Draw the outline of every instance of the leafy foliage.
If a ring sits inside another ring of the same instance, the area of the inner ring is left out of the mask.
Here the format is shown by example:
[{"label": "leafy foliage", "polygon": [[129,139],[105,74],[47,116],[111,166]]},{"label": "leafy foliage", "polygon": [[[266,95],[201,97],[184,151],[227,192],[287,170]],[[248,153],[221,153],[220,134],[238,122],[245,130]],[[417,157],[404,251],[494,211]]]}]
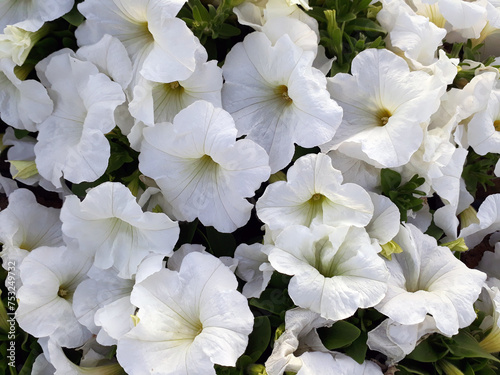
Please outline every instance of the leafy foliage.
[{"label": "leafy foliage", "polygon": [[418,190],[416,189],[425,182],[425,178],[414,175],[409,181],[404,184],[400,184],[402,183],[401,175],[397,172],[389,169],[381,169],[381,178],[382,194],[390,199],[397,206],[400,211],[401,217],[401,221],[407,222],[407,214],[408,210],[417,211],[423,207],[423,202],[420,198],[415,196],[425,196],[424,192]]}]

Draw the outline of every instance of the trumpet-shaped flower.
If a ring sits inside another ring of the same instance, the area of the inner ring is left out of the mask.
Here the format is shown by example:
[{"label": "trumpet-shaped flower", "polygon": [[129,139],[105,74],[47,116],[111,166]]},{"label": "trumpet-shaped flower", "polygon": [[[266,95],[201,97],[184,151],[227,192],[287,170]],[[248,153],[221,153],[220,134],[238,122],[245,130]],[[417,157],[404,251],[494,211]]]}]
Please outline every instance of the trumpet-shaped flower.
[{"label": "trumpet-shaped flower", "polygon": [[73,311],[72,306],[73,295],[77,286],[86,278],[86,274],[90,267],[92,260],[75,249],[63,247],[40,247],[32,251],[24,260],[20,268],[23,285],[19,290],[17,295],[18,301],[18,307],[16,311],[16,319],[22,329],[36,337],[43,337],[48,336],[60,345],[67,347],[76,347],[81,345],[90,338],[91,334],[84,326],[79,323]]},{"label": "trumpet-shaped flower", "polygon": [[328,89],[333,97],[342,107],[344,111],[343,120],[332,141],[322,147],[323,152],[334,148],[352,157],[360,159],[377,167],[396,167],[406,164],[422,142],[423,134],[421,124],[429,121],[431,116],[438,108],[440,103],[439,99],[446,89],[446,83],[421,71],[410,72],[407,64],[402,58],[387,50],[369,49],[357,55],[352,63],[352,75],[342,73],[328,79]]},{"label": "trumpet-shaped flower", "polygon": [[286,33],[273,44],[264,33],[254,32],[246,37],[243,42],[234,46],[227,56],[223,68],[225,81],[222,91],[222,100],[224,108],[234,117],[239,136],[243,135],[259,144],[268,152],[272,174],[286,167],[291,160],[294,152],[294,143],[304,147],[313,147],[330,141],[341,121],[342,110],[326,91],[326,80],[323,74],[311,66],[315,56],[312,51],[305,51],[294,43]]},{"label": "trumpet-shaped flower", "polygon": [[500,89],[495,89],[491,91],[486,108],[474,115],[467,124],[467,137],[469,145],[473,148],[475,152],[481,155],[484,155],[488,153],[500,153]]},{"label": "trumpet-shaped flower", "polygon": [[130,375],[155,373],[170,374],[216,374],[213,365],[234,366],[238,357],[244,352],[248,342],[248,336],[252,329],[254,320],[245,297],[236,291],[237,281],[233,273],[218,259],[210,255],[196,252],[186,254],[178,271],[163,269],[135,285],[131,295],[132,303],[139,308],[137,315],[139,322],[131,331],[118,340],[117,357],[119,362]]},{"label": "trumpet-shaped flower", "polygon": [[203,51],[196,54],[196,67],[192,75],[185,79],[167,83],[156,82],[143,79],[134,87],[133,99],[130,103],[129,108],[132,115],[137,119],[141,121],[148,126],[152,126],[156,123],[167,122],[172,122],[175,115],[183,109],[198,100],[205,100],[211,103],[216,107],[221,107],[222,71],[217,65],[215,59],[206,63],[207,57],[206,52]]},{"label": "trumpet-shaped flower", "polygon": [[375,350],[384,354],[388,357],[387,365],[392,365],[400,361],[413,351],[418,344],[420,339],[425,335],[436,332],[436,326],[433,317],[427,315],[424,321],[420,323],[411,325],[405,325],[395,322],[390,319],[386,319],[378,326],[368,333],[368,337],[367,344],[371,350]]},{"label": "trumpet-shaped flower", "polygon": [[141,261],[151,253],[160,254],[167,256],[172,255],[174,246],[177,241],[179,233],[178,224],[169,219],[167,215],[161,213],[143,212],[128,188],[119,183],[106,182],[90,190],[82,202],[74,195],[66,197],[61,212],[62,227],[64,234],[77,240],[81,250],[95,257],[94,264],[101,269],[105,269],[115,266],[119,271],[118,276],[128,278],[135,274]]},{"label": "trumpet-shaped flower", "polygon": [[9,25],[4,29],[4,33],[0,35],[0,58],[6,57],[11,59],[19,66],[23,64],[34,45],[43,37],[48,33],[49,27],[47,26],[43,27],[35,32],[27,31],[18,27]]},{"label": "trumpet-shaped flower", "polygon": [[39,173],[57,187],[61,187],[60,177],[72,182],[93,181],[103,175],[107,167],[110,154],[109,142],[104,135],[115,127],[114,112],[117,106],[125,101],[125,95],[119,84],[111,81],[109,77],[99,72],[94,64],[74,58],[69,51],[50,56],[43,74],[50,85],[50,93],[55,102],[54,112],[39,126],[38,142],[35,146],[36,162]]},{"label": "trumpet-shaped flower", "polygon": [[312,154],[301,157],[288,171],[287,176],[288,181],[279,181],[269,185],[264,193],[257,203],[257,213],[260,219],[269,226],[271,230],[282,229],[294,224],[309,226],[312,222],[334,226],[341,225],[351,225],[362,227],[368,224],[373,214],[373,205],[367,192],[359,186],[350,183],[342,184],[342,174],[337,170],[333,168],[329,156],[322,154]]},{"label": "trumpet-shaped flower", "polygon": [[149,80],[168,83],[186,79],[195,71],[195,53],[200,44],[198,40],[180,18],[174,18],[185,2],[184,0],[174,0],[170,1],[160,0],[86,0],[78,6],[79,11],[86,17],[86,21],[77,29],[76,34],[79,45],[87,45],[97,42],[106,34],[116,37],[124,44],[133,63],[135,79],[138,71],[145,78]]},{"label": "trumpet-shaped flower", "polygon": [[479,208],[477,215],[478,223],[472,223],[461,230],[460,237],[464,237],[467,247],[472,248],[480,243],[486,235],[500,230],[500,194],[493,194],[486,198]]},{"label": "trumpet-shaped flower", "polygon": [[[18,270],[24,258],[33,250],[39,247],[46,246],[63,246],[63,241],[61,227],[61,222],[59,218],[60,210],[43,206],[37,203],[35,197],[32,192],[26,189],[17,189],[9,195],[9,204],[7,208],[0,212],[0,241],[3,245],[0,255],[3,261],[2,265],[6,269],[11,266],[13,261]],[[21,287],[20,272],[14,272],[17,278],[16,287]]]},{"label": "trumpet-shaped flower", "polygon": [[242,290],[242,294],[248,298],[254,297],[258,298],[266,288],[270,280],[274,270],[268,261],[267,252],[269,245],[263,245],[259,243],[256,243],[251,245],[241,244],[236,248],[234,257],[238,262],[236,271],[236,275],[246,282]]},{"label": "trumpet-shaped flower", "polygon": [[53,107],[53,103],[46,90],[39,82],[31,79],[25,80],[27,72],[15,68],[15,64],[10,58],[2,58],[0,62],[0,117],[6,123],[16,128],[28,130],[33,132],[38,130],[37,125],[45,120],[52,113]]},{"label": "trumpet-shaped flower", "polygon": [[331,327],[334,322],[323,318],[318,314],[306,309],[296,308],[286,311],[285,318],[285,330],[274,343],[273,350],[265,364],[268,375],[282,375],[284,371],[295,372],[299,371],[302,365],[302,361],[298,353],[311,351],[324,352],[328,351],[322,342],[316,330],[317,328],[326,327]]},{"label": "trumpet-shaped flower", "polygon": [[2,30],[8,25],[15,25],[29,31],[35,31],[41,28],[44,22],[53,20],[62,16],[71,10],[74,4],[74,0],[60,0],[56,1],[38,0],[28,0],[24,1],[12,0],[5,0],[0,3],[0,30]]},{"label": "trumpet-shaped flower", "polygon": [[197,216],[205,226],[214,226],[218,231],[230,232],[244,225],[249,220],[252,206],[245,198],[252,197],[262,182],[269,177],[268,157],[264,150],[250,139],[236,140],[236,129],[232,118],[227,112],[204,101],[198,101],[181,111],[174,119],[173,124],[163,123],[144,130],[144,137],[139,158],[139,167],[142,172],[156,181],[167,201],[172,205],[174,216],[180,220],[193,221]]},{"label": "trumpet-shaped flower", "polygon": [[485,274],[479,271],[468,269],[465,264],[456,259],[448,248],[438,246],[435,239],[423,233],[411,224],[406,224],[394,239],[403,249],[402,253],[392,255],[392,261],[385,261],[390,272],[391,276],[388,282],[389,287],[386,296],[375,308],[399,324],[410,325],[422,323],[428,314],[433,316],[438,330],[444,335],[451,336],[458,333],[458,329],[468,326],[476,317],[473,305],[479,294],[486,278]]},{"label": "trumpet-shaped flower", "polygon": [[378,253],[380,249],[373,246],[368,235],[363,229],[354,227],[334,227],[321,226],[311,229],[297,225],[288,227],[277,237],[275,245],[269,252],[269,262],[279,272],[293,276],[289,285],[289,294],[296,305],[318,313],[326,319],[339,320],[352,316],[358,308],[366,308],[374,306],[384,298],[387,288],[388,270]]}]

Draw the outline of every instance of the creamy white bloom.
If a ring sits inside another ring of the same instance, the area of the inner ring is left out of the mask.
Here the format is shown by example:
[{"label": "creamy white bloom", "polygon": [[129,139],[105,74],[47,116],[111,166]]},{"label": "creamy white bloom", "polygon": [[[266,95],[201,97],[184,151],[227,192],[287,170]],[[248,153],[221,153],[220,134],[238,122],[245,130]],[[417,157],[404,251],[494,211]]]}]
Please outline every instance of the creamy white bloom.
[{"label": "creamy white bloom", "polygon": [[352,75],[341,73],[328,79],[328,89],[333,97],[342,107],[344,111],[343,120],[332,141],[322,147],[323,152],[336,149],[352,157],[360,159],[377,167],[395,167],[403,165],[408,162],[411,156],[419,147],[423,138],[422,123],[426,123],[438,108],[440,103],[439,99],[446,89],[446,84],[441,80],[421,71],[410,72],[408,65],[404,60],[388,50],[368,49],[357,55],[352,62]]},{"label": "creamy white bloom", "polygon": [[313,351],[320,352],[328,352],[315,329],[325,327],[329,327],[335,322],[323,318],[318,314],[306,309],[297,308],[286,311],[285,318],[285,330],[274,343],[273,350],[265,364],[268,375],[282,375],[284,371],[295,372],[299,371],[302,366],[302,359],[296,353]]},{"label": "creamy white bloom", "polygon": [[257,299],[266,288],[270,280],[274,270],[268,261],[267,251],[271,247],[268,245],[263,245],[259,243],[256,243],[251,245],[241,244],[235,250],[234,258],[238,261],[238,265],[236,269],[236,275],[247,283],[243,286],[242,294],[248,298],[254,297]]},{"label": "creamy white bloom", "polygon": [[462,229],[459,236],[464,238],[467,246],[471,249],[480,243],[486,235],[493,233],[500,230],[500,194],[492,194],[485,199],[479,208],[477,215],[478,223],[473,223]]},{"label": "creamy white bloom", "polygon": [[25,0],[21,1],[15,0],[5,0],[0,3],[0,30],[2,30],[8,25],[15,25],[29,31],[35,31],[41,28],[44,22],[53,20],[62,16],[71,10],[74,4],[74,0],[59,0],[55,1],[39,0]]},{"label": "creamy white bloom", "polygon": [[24,80],[28,73],[22,70],[16,69],[15,64],[10,58],[1,58],[0,63],[0,117],[6,123],[16,128],[28,130],[33,132],[38,130],[37,125],[44,121],[52,113],[53,107],[53,103],[46,90],[39,81],[31,80]]},{"label": "creamy white bloom", "polygon": [[468,326],[476,317],[473,305],[479,294],[486,278],[485,274],[479,271],[470,269],[457,259],[448,248],[438,246],[435,239],[423,233],[411,224],[407,224],[393,240],[403,248],[402,253],[392,255],[392,261],[385,261],[391,274],[388,283],[388,290],[386,296],[375,308],[393,320],[401,324],[409,325],[422,323],[428,314],[433,316],[438,331],[448,337],[458,333],[458,329]]},{"label": "creamy white bloom", "polygon": [[198,101],[181,111],[174,119],[173,124],[163,123],[144,130],[144,137],[139,158],[139,167],[142,172],[155,180],[167,200],[172,205],[174,216],[180,220],[193,221],[197,216],[204,225],[211,226],[222,232],[231,232],[245,224],[249,219],[252,206],[245,198],[253,196],[261,183],[269,177],[268,157],[264,150],[250,139],[236,140],[236,129],[232,118],[227,112],[204,101]]},{"label": "creamy white bloom", "polygon": [[331,158],[333,167],[341,172],[343,177],[343,181],[347,183],[353,183],[358,185],[370,192],[381,193],[381,187],[380,168],[377,168],[359,159],[353,158],[344,154],[337,150],[332,150],[326,154]]},{"label": "creamy white bloom", "polygon": [[448,31],[435,25],[427,18],[421,15],[416,14],[404,1],[384,0],[382,9],[377,15],[377,19],[380,23],[389,33],[387,39],[390,43],[389,48],[397,53],[401,51],[406,58],[416,61],[424,65],[429,65],[435,62],[438,47],[442,45],[442,41]]},{"label": "creamy white bloom", "polygon": [[314,18],[306,14],[304,10],[298,6],[299,3],[304,6],[305,10],[309,8],[307,0],[291,0],[254,0],[250,1],[246,1],[240,4],[233,9],[238,18],[238,22],[243,25],[247,25],[258,31],[261,31],[263,26],[269,21],[276,18],[281,18],[285,17],[290,18],[297,19],[306,24],[319,35],[318,24]]},{"label": "creamy white bloom", "polygon": [[177,241],[179,233],[178,224],[169,219],[167,215],[161,213],[143,212],[129,189],[120,183],[106,182],[88,191],[87,195],[81,203],[77,196],[67,196],[61,211],[62,228],[65,235],[77,239],[81,251],[95,257],[94,264],[104,270],[113,266],[119,270],[118,276],[128,278],[135,274],[140,262],[147,256],[152,253],[168,256],[172,255],[174,246]]},{"label": "creamy white bloom", "polygon": [[16,65],[22,65],[25,61],[32,48],[41,38],[47,34],[48,30],[48,25],[35,32],[27,31],[19,27],[9,25],[4,29],[4,33],[0,35],[0,58],[9,58],[13,60]]},{"label": "creamy white bloom", "polygon": [[373,205],[367,192],[359,186],[350,183],[342,184],[342,174],[337,170],[333,168],[329,157],[322,153],[306,155],[298,159],[288,171],[287,176],[288,181],[279,181],[269,185],[256,205],[258,217],[273,230],[285,228],[290,225],[297,224],[308,226],[312,223],[325,224],[334,226],[341,225],[351,225],[362,227],[368,224],[373,214]]},{"label": "creamy white bloom", "polygon": [[123,89],[127,88],[132,79],[132,63],[123,44],[116,38],[106,33],[100,40],[93,44],[83,46],[76,51],[76,56],[83,60],[91,62],[98,68],[100,72],[107,75],[114,81],[120,84]]},{"label": "creamy white bloom", "polygon": [[480,155],[484,155],[488,153],[500,153],[500,89],[494,89],[491,92],[485,109],[476,113],[467,124],[467,137],[469,145]]},{"label": "creamy white bloom", "polygon": [[391,366],[403,359],[414,350],[423,336],[437,331],[433,317],[427,315],[422,323],[410,325],[405,325],[395,322],[388,318],[368,333],[368,337],[367,344],[370,349],[383,353],[388,357],[387,365]]},{"label": "creamy white bloom", "polygon": [[166,83],[157,82],[144,79],[140,80],[133,90],[133,99],[128,106],[131,113],[136,119],[141,121],[148,126],[152,126],[156,123],[167,122],[172,122],[175,115],[183,109],[198,100],[204,100],[210,102],[216,107],[221,107],[222,71],[217,65],[217,61],[214,60],[207,62],[207,55],[204,50],[196,54],[196,66],[194,72],[188,78]]},{"label": "creamy white bloom", "polygon": [[225,81],[222,91],[223,106],[234,117],[239,136],[243,135],[261,145],[269,154],[272,173],[284,168],[291,161],[294,151],[294,143],[307,148],[330,141],[341,121],[342,111],[326,90],[326,79],[321,72],[312,67],[314,52],[306,51],[296,45],[286,33],[273,44],[264,33],[255,32],[246,36],[243,42],[234,46],[227,56],[223,68]]},{"label": "creamy white bloom", "polygon": [[115,126],[114,112],[117,106],[125,101],[125,96],[119,84],[111,81],[109,77],[99,72],[94,64],[74,58],[71,52],[66,51],[62,53],[50,56],[45,62],[46,66],[44,76],[50,86],[50,94],[55,103],[54,111],[39,127],[38,143],[35,145],[36,163],[40,175],[52,182],[57,187],[61,186],[60,178],[77,183],[84,181],[94,181],[104,174],[107,167],[110,154],[110,148],[109,143],[104,134],[112,130]]},{"label": "creamy white bloom", "polygon": [[428,17],[433,23],[442,28],[446,26],[447,29],[456,33],[463,38],[478,38],[487,21],[487,17],[486,0],[471,1],[457,0],[410,0],[417,9],[417,13]]},{"label": "creamy white bloom", "polygon": [[72,248],[62,247],[44,247],[33,250],[24,260],[20,268],[23,285],[19,290],[17,295],[18,301],[18,307],[16,311],[16,319],[22,329],[36,337],[43,337],[48,336],[60,345],[67,347],[76,347],[81,345],[91,337],[91,333],[79,323],[72,309],[73,294],[78,284],[86,278],[86,274],[91,265],[91,259]]},{"label": "creamy white bloom", "polygon": [[139,307],[137,326],[118,341],[117,359],[130,375],[156,373],[169,374],[215,374],[214,363],[226,366],[234,366],[238,357],[244,352],[248,342],[248,336],[252,329],[254,320],[245,297],[236,291],[237,281],[233,273],[218,259],[210,255],[193,251],[185,256],[178,272],[166,268],[135,285],[132,294],[132,303]]},{"label": "creamy white bloom", "polygon": [[365,228],[370,237],[375,244],[383,245],[391,241],[396,236],[399,231],[400,223],[400,213],[398,207],[387,197],[373,193],[369,193],[369,194],[374,206],[374,212],[373,217]]},{"label": "creamy white bloom", "polygon": [[184,0],[86,0],[78,6],[79,11],[86,17],[86,21],[77,29],[76,34],[79,45],[87,45],[97,42],[106,34],[116,37],[124,44],[133,63],[134,71],[134,77],[138,78],[138,72],[146,79],[161,82],[172,82],[188,78],[195,69],[195,53],[200,44],[198,40],[180,18],[174,18],[185,2]]},{"label": "creamy white bloom", "polygon": [[368,235],[364,229],[353,227],[332,227],[322,226],[310,228],[296,225],[287,228],[277,237],[275,245],[269,252],[269,262],[279,272],[293,276],[289,285],[289,294],[296,305],[318,313],[326,319],[339,320],[352,316],[358,308],[366,308],[374,306],[384,298],[387,288],[387,281],[389,274],[382,258],[378,256],[378,249],[373,246]]},{"label": "creamy white bloom", "polygon": [[297,375],[326,375],[349,374],[376,375],[382,375],[383,373],[380,366],[379,366],[374,362],[368,360],[360,364],[347,355],[340,353],[305,352],[299,357],[302,361],[302,367],[297,373]]},{"label": "creamy white bloom", "polygon": [[0,255],[3,261],[2,266],[6,269],[14,264],[16,268],[16,289],[21,286],[19,267],[29,252],[39,247],[46,246],[63,246],[63,241],[61,227],[61,222],[59,218],[60,210],[43,206],[37,203],[36,199],[33,193],[26,189],[17,189],[9,195],[9,203],[8,207],[0,212],[0,241],[3,245]]},{"label": "creamy white bloom", "polygon": [[[99,375],[122,375],[124,372],[120,365],[114,360],[107,359],[109,352],[104,355],[98,353],[92,349],[83,348],[84,351],[88,350],[81,359],[79,366],[68,359],[61,346],[52,339],[43,338],[38,341],[44,352],[40,356],[50,361],[51,373],[49,367],[46,372],[36,372],[34,365],[32,375],[86,375],[90,374]],[[95,357],[91,362],[86,359],[91,356]],[[40,361],[39,366],[42,365],[42,361]]]}]

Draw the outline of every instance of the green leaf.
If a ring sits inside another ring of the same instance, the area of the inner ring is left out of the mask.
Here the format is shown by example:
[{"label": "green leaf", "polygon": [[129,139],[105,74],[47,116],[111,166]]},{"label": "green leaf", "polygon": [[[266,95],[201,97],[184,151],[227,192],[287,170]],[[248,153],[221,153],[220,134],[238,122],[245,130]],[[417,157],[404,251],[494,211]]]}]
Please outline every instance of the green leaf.
[{"label": "green leaf", "polygon": [[478,342],[471,334],[464,330],[462,330],[456,335],[449,339],[443,341],[453,355],[463,358],[483,358],[493,360],[493,361],[500,362],[498,359],[489,353],[482,349]]},{"label": "green leaf", "polygon": [[261,295],[258,299],[256,298],[252,298],[248,301],[250,305],[277,315],[280,315],[294,306],[293,302],[290,298],[286,289],[267,288]]},{"label": "green leaf", "polygon": [[249,340],[247,348],[245,354],[249,356],[252,360],[252,362],[257,362],[268,346],[271,338],[271,325],[268,316],[260,316],[255,318],[254,323],[253,331],[249,336]]},{"label": "green leaf", "polygon": [[380,174],[381,176],[381,182],[382,190],[388,192],[399,187],[401,183],[401,175],[397,172],[390,169],[382,169]]},{"label": "green leaf", "polygon": [[241,31],[239,28],[226,23],[223,23],[220,28],[219,31],[219,36],[225,38],[227,38],[235,36],[240,35]]},{"label": "green leaf", "polygon": [[337,22],[348,22],[353,20],[357,18],[355,14],[350,12],[346,14],[343,14],[337,17]]},{"label": "green leaf", "polygon": [[368,32],[381,33],[385,34],[387,32],[379,24],[369,19],[363,18],[357,18],[353,20],[346,26],[345,31],[350,34],[354,31],[361,31]]},{"label": "green leaf", "polygon": [[439,349],[432,345],[431,340],[428,339],[421,342],[407,357],[408,358],[418,361],[418,362],[431,363],[435,362],[444,357],[448,352],[448,350],[441,351]]},{"label": "green leaf", "polygon": [[77,4],[75,4],[71,10],[71,11],[66,14],[62,17],[65,20],[70,24],[76,27],[78,27],[85,19],[83,15],[78,11]]},{"label": "green leaf", "polygon": [[135,160],[129,155],[127,148],[118,143],[110,141],[111,152],[106,173],[111,173],[121,168],[125,164],[131,162]]},{"label": "green leaf", "polygon": [[353,359],[358,363],[361,364],[365,361],[367,349],[367,344],[366,344],[368,336],[367,332],[361,331],[359,337],[349,346],[344,349],[345,354],[349,356]]},{"label": "green leaf", "polygon": [[328,328],[327,327],[319,328],[317,331],[320,337],[322,342],[328,350],[332,350],[344,347],[349,345],[353,343],[361,334],[361,330],[352,324],[346,321],[338,321]]}]

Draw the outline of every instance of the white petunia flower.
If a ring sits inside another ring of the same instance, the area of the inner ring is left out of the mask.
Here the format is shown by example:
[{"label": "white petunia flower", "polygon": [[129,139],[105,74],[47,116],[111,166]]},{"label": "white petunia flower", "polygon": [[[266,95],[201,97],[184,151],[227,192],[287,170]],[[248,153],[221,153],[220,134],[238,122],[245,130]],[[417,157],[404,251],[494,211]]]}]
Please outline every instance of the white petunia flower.
[{"label": "white petunia flower", "polygon": [[328,79],[328,89],[333,97],[342,107],[344,111],[343,120],[332,141],[322,147],[323,152],[336,149],[349,156],[360,159],[377,167],[396,167],[406,164],[412,155],[419,147],[423,138],[423,132],[421,124],[429,121],[431,116],[438,108],[440,103],[439,99],[446,89],[446,84],[439,79],[420,71],[410,72],[407,64],[404,60],[388,50],[368,49],[357,55],[352,63],[352,75],[341,73]]},{"label": "white petunia flower", "polygon": [[254,0],[250,1],[245,1],[232,9],[237,16],[240,24],[249,26],[258,31],[262,31],[262,27],[269,21],[276,18],[283,18],[283,17],[296,19],[306,24],[319,36],[318,24],[316,20],[305,12],[298,4],[305,5],[305,9],[309,9],[308,1],[301,0],[295,1],[297,0]]},{"label": "white petunia flower", "polygon": [[124,44],[133,63],[135,78],[139,72],[146,79],[161,82],[171,82],[187,79],[195,69],[195,53],[200,44],[198,40],[181,19],[175,17],[185,2],[184,0],[90,0],[86,0],[78,6],[79,11],[86,17],[86,21],[77,29],[76,34],[79,45],[87,45],[97,42],[106,34],[116,37]]},{"label": "white petunia flower", "polygon": [[370,349],[382,353],[388,357],[387,365],[391,366],[403,359],[415,349],[422,337],[428,334],[436,332],[436,326],[433,317],[427,315],[422,323],[410,325],[405,325],[395,322],[390,319],[386,319],[379,325],[368,333],[368,337],[367,344]]},{"label": "white petunia flower", "polygon": [[467,246],[471,249],[480,243],[486,235],[493,233],[500,230],[500,194],[492,194],[485,199],[479,208],[477,215],[478,223],[473,223],[462,229],[459,236],[464,238]]},{"label": "white petunia flower", "polygon": [[222,91],[223,106],[234,117],[239,136],[243,135],[261,145],[269,154],[271,170],[272,174],[287,166],[291,160],[294,152],[294,143],[307,148],[313,147],[330,141],[341,121],[342,111],[326,90],[326,79],[321,72],[311,67],[315,54],[311,51],[305,51],[294,43],[287,34],[283,35],[273,44],[264,33],[255,32],[246,36],[243,42],[234,46],[227,56],[223,68],[225,81]]},{"label": "white petunia flower", "polygon": [[470,269],[457,259],[448,248],[439,246],[434,238],[424,234],[411,224],[407,224],[393,240],[403,248],[402,253],[392,255],[392,261],[385,261],[391,274],[388,283],[389,288],[385,297],[375,308],[382,313],[398,323],[406,325],[410,325],[422,323],[428,314],[433,316],[438,330],[444,335],[451,336],[457,333],[459,329],[468,326],[476,317],[473,305],[479,294],[486,277],[484,273]]},{"label": "white petunia flower", "polygon": [[326,154],[331,158],[333,167],[341,172],[345,183],[353,183],[358,185],[370,192],[381,193],[381,185],[380,168],[377,168],[363,161],[346,155],[337,150],[332,150]]},{"label": "white petunia flower", "polygon": [[211,226],[222,232],[231,232],[247,223],[249,219],[252,206],[245,198],[253,196],[261,183],[269,177],[268,158],[264,150],[251,140],[245,139],[236,141],[236,130],[233,120],[229,114],[220,108],[215,108],[208,102],[198,101],[183,110],[175,117],[173,124],[163,123],[144,130],[144,140],[139,158],[141,172],[155,180],[167,200],[173,206],[173,214],[180,220],[193,221],[197,216],[204,225]]},{"label": "white petunia flower", "polygon": [[397,206],[387,197],[373,193],[369,193],[369,194],[374,206],[374,212],[373,217],[365,229],[374,243],[381,245],[387,244],[389,242],[396,236],[399,231],[400,223],[400,212]]},{"label": "white petunia flower", "polygon": [[74,249],[64,247],[40,247],[32,251],[24,260],[20,268],[23,286],[19,290],[17,295],[18,301],[18,307],[16,311],[16,319],[22,329],[36,337],[43,337],[48,336],[60,345],[67,347],[76,347],[81,345],[91,337],[91,333],[79,323],[72,309],[73,294],[77,286],[86,278],[86,274],[91,265],[91,259]]},{"label": "white petunia flower", "polygon": [[17,280],[16,285],[16,289],[21,286],[19,267],[30,251],[43,246],[63,246],[63,241],[61,227],[61,222],[59,218],[60,210],[43,206],[37,203],[36,199],[33,193],[26,189],[17,189],[9,195],[9,203],[8,207],[0,212],[0,243],[2,243],[2,251],[0,255],[3,261],[2,266],[6,269],[14,265],[17,271],[15,272]]},{"label": "white petunia flower", "polygon": [[242,293],[245,297],[250,298],[252,297],[259,298],[261,294],[266,288],[274,271],[274,269],[268,261],[267,250],[271,247],[268,245],[263,245],[259,243],[256,243],[251,245],[241,244],[235,250],[234,258],[239,262],[236,271],[236,275],[246,282],[242,289]]},{"label": "white petunia flower", "polygon": [[323,344],[316,330],[317,328],[326,327],[331,327],[334,322],[323,318],[318,314],[306,309],[297,308],[286,311],[285,318],[285,330],[274,343],[273,350],[265,364],[268,375],[282,375],[285,371],[294,372],[299,371],[302,365],[302,361],[298,353],[314,351],[317,352],[329,352]]},{"label": "white petunia flower", "polygon": [[170,256],[179,234],[178,224],[169,219],[167,215],[161,213],[143,212],[129,189],[120,183],[106,182],[88,191],[86,198],[82,202],[75,196],[67,196],[61,211],[62,228],[65,235],[77,239],[81,250],[95,257],[94,264],[101,269],[105,269],[115,266],[119,271],[118,276],[128,278],[135,274],[140,263],[145,257],[152,253]]},{"label": "white petunia flower", "polygon": [[30,136],[24,136],[23,138],[19,139],[15,136],[14,129],[10,127],[6,129],[3,139],[3,144],[13,146],[8,149],[7,154],[8,160],[10,164],[10,172],[14,179],[19,181],[27,185],[39,185],[48,191],[56,191],[61,189],[56,189],[52,183],[41,176],[36,168],[34,147],[36,143],[36,139]]},{"label": "white petunia flower", "polygon": [[172,122],[175,115],[183,109],[198,100],[204,100],[210,102],[216,107],[221,107],[222,71],[217,65],[217,61],[214,60],[207,62],[207,53],[204,51],[196,54],[196,66],[194,72],[188,78],[166,83],[157,82],[143,79],[134,87],[133,98],[129,106],[130,111],[133,116],[148,126],[152,126],[156,123],[167,122]]},{"label": "white petunia flower", "polygon": [[31,80],[24,80],[29,73],[20,68],[15,67],[15,63],[9,58],[2,58],[0,62],[0,117],[6,123],[16,128],[28,130],[33,132],[38,130],[37,125],[45,120],[52,113],[53,107],[53,103],[46,90],[39,81]]},{"label": "white petunia flower", "polygon": [[478,38],[487,21],[487,15],[486,0],[471,1],[463,0],[411,0],[411,2],[416,9],[418,14],[428,17],[433,23],[442,28],[446,27],[448,31],[450,31],[462,38]]},{"label": "white petunia flower", "polygon": [[475,113],[466,126],[467,128],[467,137],[469,145],[480,155],[484,155],[488,153],[500,153],[500,89],[495,89],[491,91],[486,108],[479,112]]},{"label": "white petunia flower", "polygon": [[384,28],[389,32],[388,37],[390,44],[389,48],[395,52],[401,51],[406,58],[417,62],[423,65],[430,65],[435,62],[437,49],[442,45],[442,41],[448,31],[437,26],[424,16],[416,14],[404,1],[384,0],[382,9],[377,15],[377,19]]},{"label": "white petunia flower", "polygon": [[63,177],[68,181],[79,183],[85,181],[94,181],[104,174],[107,167],[110,154],[110,148],[109,143],[104,134],[112,130],[115,126],[114,112],[117,106],[125,101],[125,96],[120,85],[112,81],[105,75],[99,72],[96,66],[89,62],[81,61],[73,57],[70,52],[65,52],[49,57],[46,62],[47,66],[43,73],[50,86],[49,92],[55,103],[54,111],[39,127],[38,143],[35,145],[36,163],[39,173],[58,187],[62,186],[59,178]]},{"label": "white petunia flower", "polygon": [[285,228],[290,225],[297,224],[308,226],[312,223],[325,224],[333,226],[342,225],[351,225],[362,227],[368,224],[373,214],[373,205],[367,192],[362,188],[354,184],[342,184],[342,174],[332,167],[330,158],[323,154],[309,154],[298,159],[288,171],[287,177],[288,181],[279,181],[269,185],[256,205],[258,217],[273,230]]},{"label": "white petunia flower", "polygon": [[244,351],[248,342],[248,336],[252,330],[254,320],[245,297],[236,291],[237,281],[234,275],[219,259],[207,254],[193,252],[186,255],[178,272],[164,269],[135,285],[132,295],[132,303],[140,308],[137,314],[140,323],[118,341],[117,356],[119,362],[130,375],[155,373],[170,374],[216,374],[213,365],[234,366],[238,358]]},{"label": "white petunia flower", "polygon": [[[37,340],[43,350],[42,357],[49,361],[53,370],[45,373],[36,372],[34,366],[32,375],[87,375],[91,374],[96,375],[123,375],[124,371],[115,359],[108,359],[109,353],[109,349],[106,356],[99,353],[91,349],[85,354],[80,361],[80,365],[75,364],[68,358],[60,345],[52,339],[44,338]],[[91,362],[86,358],[91,356],[94,358]],[[41,360],[39,365],[43,364]]]},{"label": "white petunia flower", "polygon": [[70,11],[74,4],[75,0],[59,0],[55,1],[39,0],[25,0],[21,1],[15,0],[5,0],[0,3],[0,30],[2,30],[8,25],[14,25],[29,31],[35,31],[41,28],[44,22],[54,20],[62,16]]},{"label": "white petunia flower", "polygon": [[379,366],[374,362],[367,360],[360,364],[350,357],[342,353],[338,353],[306,352],[299,357],[302,361],[302,367],[297,373],[297,375],[326,375],[349,374],[376,375],[382,375],[383,373],[380,366]]},{"label": "white petunia flower", "polygon": [[387,288],[387,281],[389,274],[383,260],[378,254],[379,250],[372,245],[369,236],[363,229],[354,227],[332,227],[322,226],[311,228],[295,225],[287,228],[277,237],[275,245],[269,252],[269,262],[279,272],[293,276],[289,285],[289,294],[296,305],[318,313],[326,319],[339,320],[352,316],[358,308],[366,308],[374,306],[384,298]]},{"label": "white petunia flower", "polygon": [[19,66],[23,64],[34,45],[48,33],[49,27],[45,26],[35,32],[27,31],[18,27],[10,25],[4,28],[4,33],[0,35],[0,58],[10,58]]},{"label": "white petunia flower", "polygon": [[98,68],[100,72],[105,74],[110,77],[113,81],[117,82],[125,91],[132,79],[132,63],[123,44],[116,38],[107,34],[94,44],[83,46],[76,51],[76,56],[82,60],[91,62]]}]

